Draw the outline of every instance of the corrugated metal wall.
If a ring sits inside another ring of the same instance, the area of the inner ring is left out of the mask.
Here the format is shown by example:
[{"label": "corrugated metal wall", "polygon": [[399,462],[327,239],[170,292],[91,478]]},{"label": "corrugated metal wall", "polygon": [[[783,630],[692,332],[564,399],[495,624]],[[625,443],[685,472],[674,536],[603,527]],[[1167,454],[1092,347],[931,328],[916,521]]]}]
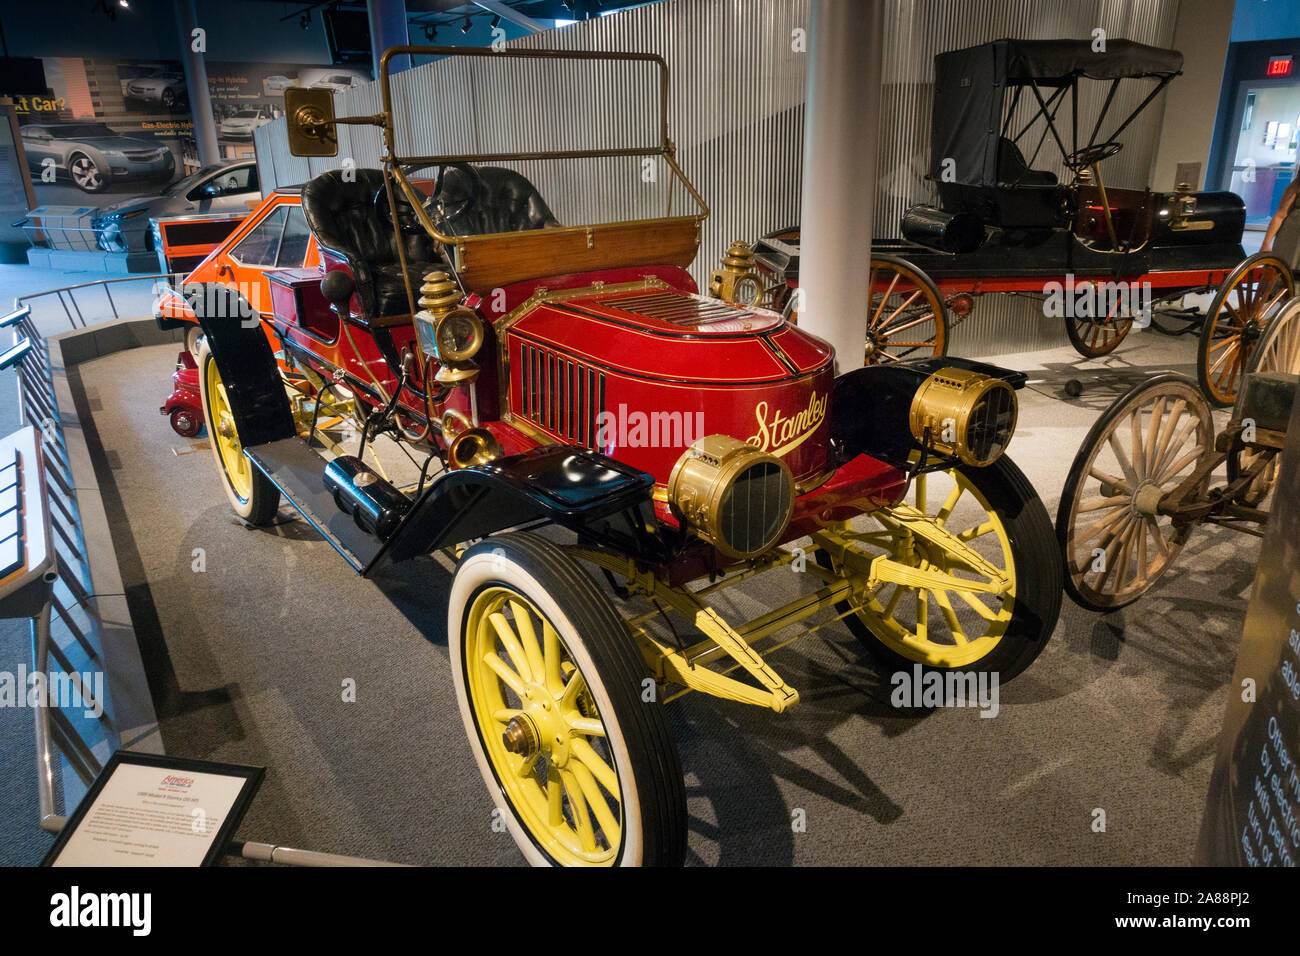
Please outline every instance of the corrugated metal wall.
[{"label": "corrugated metal wall", "polygon": [[[656,52],[666,58],[671,76],[668,118],[680,163],[712,208],[693,273],[701,286],[727,243],[797,223],[799,216],[803,138],[804,56],[796,32],[807,27],[808,0],[668,0],[511,42],[525,47]],[[422,65],[393,78],[401,152],[435,154],[442,150],[499,150],[652,144],[656,138],[656,76],[644,66],[452,59]],[[894,237],[906,205],[932,197],[923,176],[928,167],[933,54],[1008,36],[1029,38],[1086,37],[1098,27],[1109,35],[1167,47],[1172,41],[1178,0],[890,0],[887,9],[875,235]],[[536,183],[562,222],[600,221],[658,212],[670,198],[674,213],[686,209],[686,195],[678,188],[669,196],[667,171],[659,168],[649,183],[638,159],[519,165]],[[953,350],[968,355],[1015,351],[1064,343],[1064,329],[1045,320],[1034,303],[987,295],[953,338]],[[264,184],[292,185],[348,159],[360,166],[378,166],[381,149],[377,129],[340,126],[338,158],[310,161],[289,156],[283,120],[258,129],[255,140]],[[1153,165],[1164,102],[1158,100],[1122,137],[1126,149],[1107,164],[1108,183],[1143,187]],[[338,94],[339,115],[369,114],[380,109],[377,83]],[[1114,103],[1113,115],[1125,115],[1146,93],[1135,82]],[[1098,86],[1081,99],[1081,116],[1098,107],[1106,90]],[[1037,166],[1054,169],[1046,147]]]}]

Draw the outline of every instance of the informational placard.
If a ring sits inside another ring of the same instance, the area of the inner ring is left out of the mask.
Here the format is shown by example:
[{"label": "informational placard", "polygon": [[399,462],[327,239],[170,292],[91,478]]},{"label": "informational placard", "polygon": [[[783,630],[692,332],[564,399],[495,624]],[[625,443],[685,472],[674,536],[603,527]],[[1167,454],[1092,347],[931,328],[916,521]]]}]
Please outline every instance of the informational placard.
[{"label": "informational placard", "polygon": [[43,862],[45,866],[115,867],[202,866],[217,862],[260,784],[264,769],[120,751],[114,754],[62,831]]},{"label": "informational placard", "polygon": [[1300,404],[1293,408],[1254,584],[1208,796],[1197,853],[1199,864],[1234,866],[1293,866],[1300,862]]}]

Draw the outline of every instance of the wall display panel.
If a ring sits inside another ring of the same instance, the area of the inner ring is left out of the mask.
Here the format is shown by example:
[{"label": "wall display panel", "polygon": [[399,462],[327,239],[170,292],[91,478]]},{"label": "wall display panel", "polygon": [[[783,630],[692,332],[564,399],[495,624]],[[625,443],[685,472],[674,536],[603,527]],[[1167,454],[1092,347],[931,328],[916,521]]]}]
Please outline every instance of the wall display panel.
[{"label": "wall display panel", "polygon": [[[198,169],[189,93],[179,61],[124,61],[100,58],[43,57],[46,87],[45,93],[13,96],[37,203],[46,206],[106,207],[140,196],[155,194]],[[306,66],[278,63],[256,64],[209,61],[207,65],[209,93],[223,161],[253,157],[253,132],[283,114],[283,90],[292,86],[314,86],[343,91],[369,82],[369,73],[355,68]]]}]

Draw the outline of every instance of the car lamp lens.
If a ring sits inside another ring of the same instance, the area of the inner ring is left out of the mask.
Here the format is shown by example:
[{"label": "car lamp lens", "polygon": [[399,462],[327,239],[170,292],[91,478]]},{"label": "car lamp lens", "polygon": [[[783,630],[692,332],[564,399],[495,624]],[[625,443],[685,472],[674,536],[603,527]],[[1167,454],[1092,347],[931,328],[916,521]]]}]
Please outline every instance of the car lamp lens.
[{"label": "car lamp lens", "polygon": [[733,294],[733,302],[738,305],[749,307],[758,305],[763,293],[763,287],[758,277],[753,274],[748,274],[737,280]]},{"label": "car lamp lens", "polygon": [[466,308],[461,307],[452,310],[438,320],[435,326],[435,341],[439,358],[451,361],[465,361],[473,358],[481,347],[483,339],[483,329],[482,322],[474,312]]}]

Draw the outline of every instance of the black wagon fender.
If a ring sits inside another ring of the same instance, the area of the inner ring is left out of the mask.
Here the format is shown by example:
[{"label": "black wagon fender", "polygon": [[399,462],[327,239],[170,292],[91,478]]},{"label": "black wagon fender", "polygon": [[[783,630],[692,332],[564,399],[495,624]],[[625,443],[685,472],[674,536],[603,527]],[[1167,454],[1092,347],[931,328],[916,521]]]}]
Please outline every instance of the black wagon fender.
[{"label": "black wagon fender", "polygon": [[[1016,391],[1027,383],[1026,373],[954,356],[933,356],[924,358],[858,368],[837,376],[833,387],[831,413],[831,434],[841,456],[846,460],[863,453],[902,468],[911,468],[913,454],[920,449],[908,423],[913,397],[930,376],[945,369],[960,369],[1003,381]],[[932,465],[937,466],[944,464],[943,458],[932,458]]]}]

